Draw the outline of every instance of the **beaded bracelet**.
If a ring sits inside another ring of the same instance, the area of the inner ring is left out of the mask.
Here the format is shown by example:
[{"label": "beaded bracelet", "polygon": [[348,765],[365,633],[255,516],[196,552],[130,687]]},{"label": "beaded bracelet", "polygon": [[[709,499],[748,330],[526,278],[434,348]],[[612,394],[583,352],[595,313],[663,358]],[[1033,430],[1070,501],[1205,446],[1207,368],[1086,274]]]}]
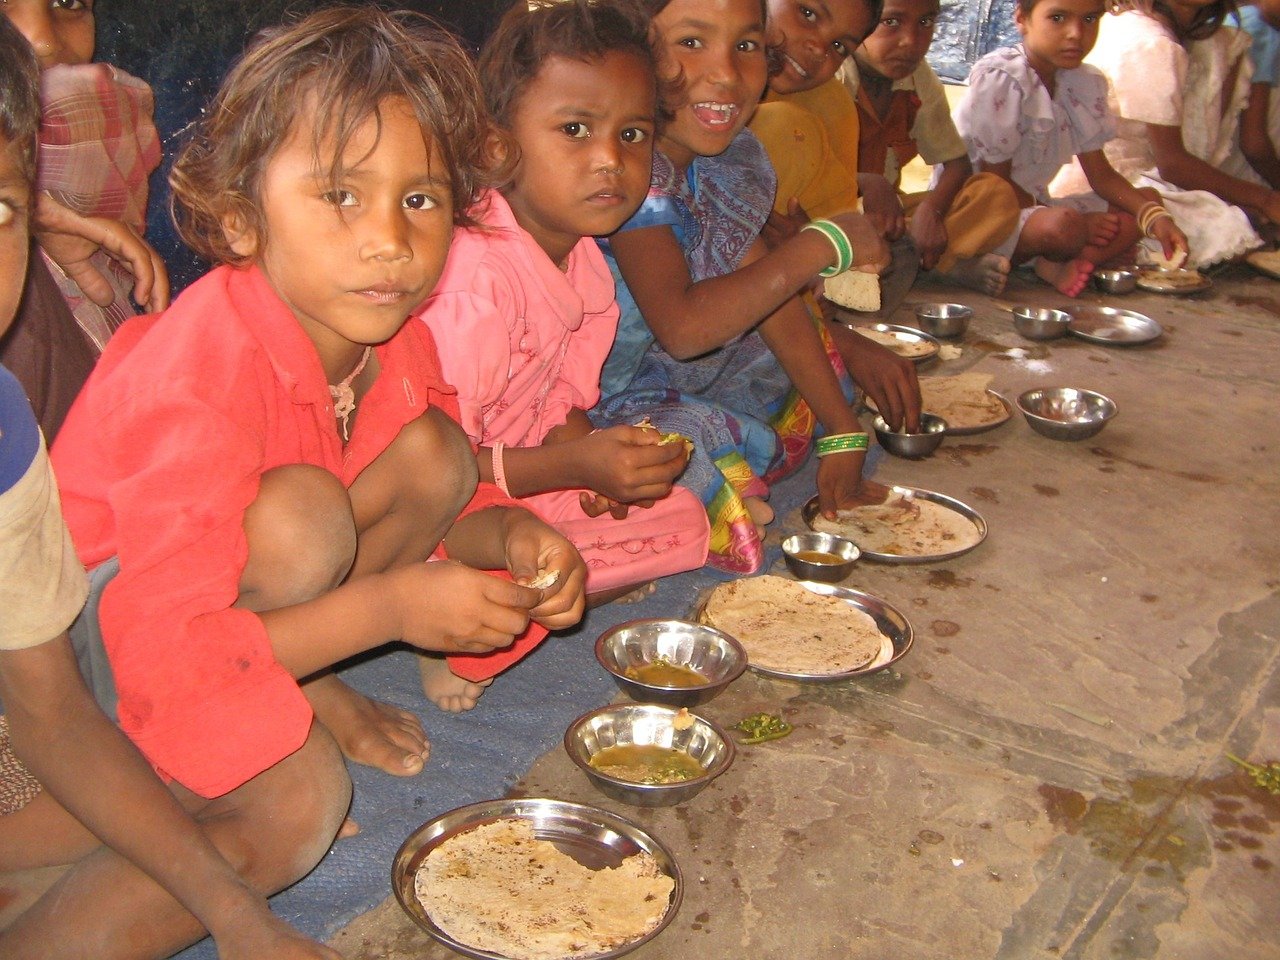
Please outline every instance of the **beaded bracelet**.
[{"label": "beaded bracelet", "polygon": [[825,236],[835,249],[837,256],[836,264],[819,271],[819,275],[825,278],[833,277],[850,269],[854,261],[854,254],[851,242],[841,227],[832,221],[825,219],[816,219],[803,226],[800,230],[813,230]]},{"label": "beaded bracelet", "polygon": [[869,440],[868,434],[860,432],[831,435],[818,439],[816,445],[816,456],[822,457],[838,453],[868,450]]},{"label": "beaded bracelet", "polygon": [[491,447],[491,460],[494,483],[506,496],[511,496],[506,479],[505,474],[503,450],[505,445],[502,441],[495,441]]}]

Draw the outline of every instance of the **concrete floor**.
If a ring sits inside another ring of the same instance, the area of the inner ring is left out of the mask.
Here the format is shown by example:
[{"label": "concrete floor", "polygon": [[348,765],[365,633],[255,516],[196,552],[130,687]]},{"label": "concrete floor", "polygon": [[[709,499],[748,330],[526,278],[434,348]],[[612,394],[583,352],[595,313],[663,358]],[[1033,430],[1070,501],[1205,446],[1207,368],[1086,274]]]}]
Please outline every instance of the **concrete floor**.
[{"label": "concrete floor", "polygon": [[[975,552],[947,563],[923,566],[860,565],[847,583],[882,597],[909,616],[916,644],[897,669],[860,682],[820,685],[773,681],[749,673],[701,711],[727,725],[759,709],[783,713],[797,728],[790,738],[740,750],[734,768],[685,806],[652,810],[625,807],[599,796],[560,750],[541,758],[520,785],[519,792],[600,804],[638,820],[673,850],[685,876],[685,901],[670,927],[631,955],[640,960],[707,958],[1158,958],[1257,960],[1280,957],[1280,798],[1257,790],[1223,755],[1280,759],[1280,435],[1275,426],[1280,340],[1280,285],[1238,266],[1217,277],[1214,290],[1190,299],[1134,294],[1110,302],[1148,313],[1165,326],[1165,338],[1143,348],[1109,348],[1070,339],[1040,345],[1022,340],[987,298],[955,289],[919,284],[907,300],[959,300],[977,308],[959,360],[924,367],[923,374],[986,370],[1007,398],[1033,386],[1059,384],[1098,389],[1118,402],[1120,414],[1098,437],[1078,443],[1054,442],[1032,432],[1019,416],[993,432],[949,440],[927,462],[886,461],[878,477],[937,490],[964,500],[984,513],[992,533]],[[389,901],[341,931],[333,945],[350,959],[451,958]],[[1005,299],[1050,306],[1063,302],[1049,288],[1017,280]],[[779,535],[803,526],[792,514],[778,519]]]}]

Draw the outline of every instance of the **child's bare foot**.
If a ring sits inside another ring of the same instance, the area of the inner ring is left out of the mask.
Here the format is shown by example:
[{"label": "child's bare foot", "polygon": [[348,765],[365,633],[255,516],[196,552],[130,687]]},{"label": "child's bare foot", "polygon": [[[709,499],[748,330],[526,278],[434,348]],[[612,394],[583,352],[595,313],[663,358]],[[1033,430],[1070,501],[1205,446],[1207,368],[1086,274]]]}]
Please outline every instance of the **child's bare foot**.
[{"label": "child's bare foot", "polygon": [[1003,293],[1011,270],[1011,264],[1008,259],[993,253],[989,253],[975,257],[957,260],[953,268],[945,275],[966,287],[991,296],[998,296]]},{"label": "child's bare foot", "polygon": [[411,712],[370,699],[358,693],[333,675],[329,674],[305,683],[303,689],[318,719],[330,731],[345,756],[355,762],[374,767],[395,776],[411,776],[420,773],[429,755],[430,747],[419,719]]},{"label": "child's bare foot", "polygon": [[1120,229],[1120,218],[1116,213],[1108,212],[1090,213],[1084,215],[1088,236],[1087,247],[1105,248],[1116,238]]},{"label": "child's bare foot", "polygon": [[763,540],[766,533],[765,527],[775,519],[775,513],[765,500],[759,497],[743,497],[743,503],[756,529],[758,537]]},{"label": "child's bare foot", "polygon": [[1054,262],[1040,257],[1035,260],[1034,270],[1041,279],[1055,287],[1059,292],[1069,297],[1075,297],[1084,289],[1095,266],[1092,262],[1079,258],[1064,262]]},{"label": "child's bare foot", "polygon": [[455,713],[463,712],[474,708],[485,688],[493,682],[492,678],[478,682],[473,682],[457,676],[449,669],[447,661],[440,657],[424,655],[419,657],[419,669],[424,692],[429,700],[442,710]]}]

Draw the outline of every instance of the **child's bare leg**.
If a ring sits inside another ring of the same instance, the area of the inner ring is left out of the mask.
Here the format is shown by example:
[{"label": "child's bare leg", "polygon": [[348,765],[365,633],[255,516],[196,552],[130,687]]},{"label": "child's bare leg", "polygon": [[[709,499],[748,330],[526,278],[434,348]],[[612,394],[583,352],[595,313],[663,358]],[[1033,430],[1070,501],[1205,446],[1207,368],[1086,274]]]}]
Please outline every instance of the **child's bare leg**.
[{"label": "child's bare leg", "polygon": [[[351,486],[350,495],[358,541],[350,579],[427,560],[472,496],[478,480],[478,468],[464,433],[442,411],[432,410],[406,426],[389,447]],[[318,717],[331,729],[347,757],[397,775],[418,774],[429,755],[429,745],[418,718],[409,712],[367,699],[330,674],[313,680],[304,688]]]},{"label": "child's bare leg", "polygon": [[1056,207],[1043,207],[1036,210],[1026,221],[1014,252],[1013,261],[1019,263],[1035,257],[1034,269],[1038,276],[1055,287],[1059,292],[1071,297],[1077,296],[1085,286],[1095,266],[1094,262],[1084,258],[1083,253],[1090,240],[1090,225],[1085,215],[1069,209]]},{"label": "child's bare leg", "polygon": [[954,266],[946,274],[949,278],[966,287],[991,296],[998,296],[1003,293],[1011,270],[1011,264],[1009,259],[993,253],[988,253],[967,259],[957,260]]},{"label": "child's bare leg", "polygon": [[[174,792],[226,858],[253,888],[264,894],[275,893],[306,875],[326,853],[350,803],[351,785],[335,743],[321,725],[314,725],[307,741],[299,750],[232,792],[214,800],[204,800],[175,784]],[[49,863],[65,865],[57,881],[0,934],[0,955],[9,960],[46,960],[91,956],[98,960],[166,957],[205,935],[199,923],[147,876],[112,851],[99,846],[86,856],[51,845],[48,850]],[[0,889],[22,895],[32,876],[30,872],[0,875]]]},{"label": "child's bare leg", "polygon": [[458,676],[451,671],[446,660],[441,656],[424,654],[419,657],[419,669],[424,692],[429,700],[442,710],[455,713],[463,712],[474,708],[485,689],[493,682],[492,678],[484,681],[474,682]]},{"label": "child's bare leg", "polygon": [[[249,558],[241,579],[238,606],[260,612],[311,599],[333,589],[347,577],[355,561],[358,537],[352,504],[342,483],[326,471],[302,464],[271,470],[263,476],[259,496],[246,512],[244,526],[249,545]],[[328,671],[310,678],[302,687],[318,717],[334,734],[345,754],[355,760],[401,775],[420,773],[429,749],[420,723],[412,713],[363,697]]]}]

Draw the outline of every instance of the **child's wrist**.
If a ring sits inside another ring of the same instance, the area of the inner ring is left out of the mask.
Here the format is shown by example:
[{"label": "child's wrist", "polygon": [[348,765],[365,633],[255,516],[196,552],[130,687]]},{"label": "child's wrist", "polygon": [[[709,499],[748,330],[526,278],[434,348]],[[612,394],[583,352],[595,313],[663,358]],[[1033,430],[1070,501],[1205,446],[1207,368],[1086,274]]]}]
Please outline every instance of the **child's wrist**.
[{"label": "child's wrist", "polygon": [[836,253],[834,262],[829,266],[819,271],[819,275],[827,279],[847,271],[854,265],[854,250],[849,237],[839,225],[829,219],[815,219],[801,227],[801,231],[811,230],[824,236]]}]

